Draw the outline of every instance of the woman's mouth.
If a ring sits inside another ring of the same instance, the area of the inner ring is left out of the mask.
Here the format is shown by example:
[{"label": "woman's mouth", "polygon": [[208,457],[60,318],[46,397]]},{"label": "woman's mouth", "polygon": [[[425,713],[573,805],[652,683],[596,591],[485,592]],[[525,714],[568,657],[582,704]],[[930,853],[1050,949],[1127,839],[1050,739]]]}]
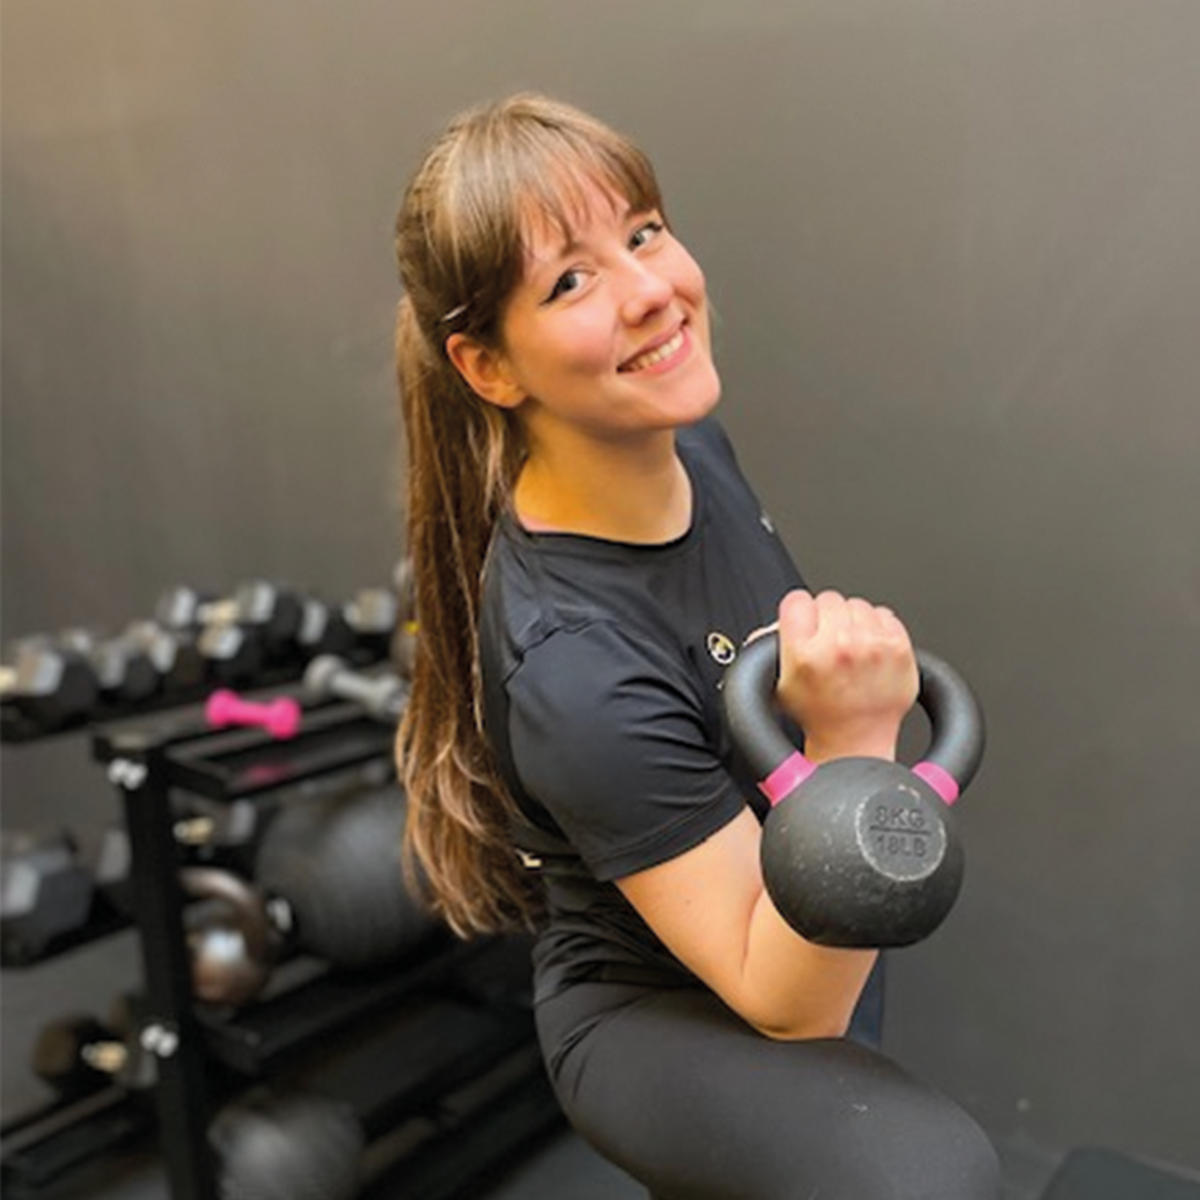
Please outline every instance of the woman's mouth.
[{"label": "woman's mouth", "polygon": [[662,363],[678,353],[684,346],[686,339],[685,327],[681,325],[674,335],[656,347],[629,360],[618,368],[619,373],[631,373],[644,370]]}]

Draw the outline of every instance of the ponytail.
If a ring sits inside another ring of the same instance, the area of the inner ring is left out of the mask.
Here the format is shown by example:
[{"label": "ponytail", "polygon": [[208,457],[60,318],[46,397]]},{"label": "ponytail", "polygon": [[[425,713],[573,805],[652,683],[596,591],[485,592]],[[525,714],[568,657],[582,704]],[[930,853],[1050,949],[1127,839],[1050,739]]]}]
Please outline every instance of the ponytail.
[{"label": "ponytail", "polygon": [[411,697],[397,740],[398,763],[408,799],[405,858],[427,882],[435,907],[461,937],[531,925],[537,912],[535,892],[512,847],[508,824],[513,805],[496,769],[483,731],[482,682],[476,650],[483,563],[496,517],[506,504],[517,465],[508,415],[475,398],[449,363],[430,354],[407,295],[401,300],[397,329],[397,360],[408,445],[407,506],[408,548],[413,567],[418,634]]}]

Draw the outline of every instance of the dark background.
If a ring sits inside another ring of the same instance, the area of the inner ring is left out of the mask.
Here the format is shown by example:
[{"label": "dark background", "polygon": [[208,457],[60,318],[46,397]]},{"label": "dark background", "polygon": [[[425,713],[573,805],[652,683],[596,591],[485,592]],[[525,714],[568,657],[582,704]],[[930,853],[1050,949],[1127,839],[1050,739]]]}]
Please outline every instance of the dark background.
[{"label": "dark background", "polygon": [[[1036,1156],[1091,1142],[1198,1167],[1200,939],[1200,403],[1200,6],[1192,0],[613,0],[242,1],[163,6],[147,0],[5,0],[3,19],[3,635],[127,622],[176,581],[222,590],[261,574],[340,596],[387,580],[400,549],[399,438],[390,346],[396,287],[389,235],[399,190],[429,138],[457,108],[525,86],[554,92],[633,132],[658,163],[677,229],[708,270],[728,424],[751,474],[810,579],[892,603],[920,641],[960,665],[984,698],[992,739],[982,775],[962,805],[970,866],[956,913],[927,944],[894,955],[888,1051],[962,1100],[1003,1143]],[[117,810],[80,737],[2,751],[5,827],[66,822],[90,838]],[[135,961],[120,945],[47,968],[66,1011]],[[19,979],[5,978],[4,1110],[29,1099]]]}]

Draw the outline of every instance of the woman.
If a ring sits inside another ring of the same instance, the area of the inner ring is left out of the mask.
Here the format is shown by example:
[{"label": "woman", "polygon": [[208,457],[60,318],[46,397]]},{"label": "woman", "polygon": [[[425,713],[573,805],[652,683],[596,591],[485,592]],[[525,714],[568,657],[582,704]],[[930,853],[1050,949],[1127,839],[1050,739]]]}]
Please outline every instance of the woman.
[{"label": "woman", "polygon": [[408,531],[421,633],[411,700],[397,748],[409,804],[408,842],[445,917],[462,936],[526,925],[539,930],[534,957],[537,1024],[549,1071],[568,1118],[588,1140],[662,1199],[997,1197],[998,1167],[984,1136],[962,1111],[850,1037],[872,1039],[875,951],[821,948],[784,924],[763,888],[758,861],[761,809],[753,782],[726,741],[717,703],[721,675],[746,637],[777,621],[781,641],[780,704],[805,731],[808,757],[894,756],[900,722],[916,697],[917,675],[907,631],[891,611],[829,592],[812,597],[743,478],[713,414],[721,389],[711,353],[704,275],[668,226],[651,164],[628,140],[581,112],[538,96],[520,96],[460,116],[432,148],[406,191],[396,229],[403,294],[398,321],[398,365],[408,446]]}]

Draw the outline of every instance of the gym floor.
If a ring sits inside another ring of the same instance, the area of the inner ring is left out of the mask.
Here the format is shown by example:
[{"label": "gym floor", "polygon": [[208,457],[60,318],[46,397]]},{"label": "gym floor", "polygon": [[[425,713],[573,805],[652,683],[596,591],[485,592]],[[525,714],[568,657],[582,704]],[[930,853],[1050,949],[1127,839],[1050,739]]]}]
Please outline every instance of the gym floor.
[{"label": "gym floor", "polygon": [[[3,1114],[6,1121],[47,1101],[50,1093],[29,1073],[27,1048],[44,1022],[73,1012],[106,1012],[110,997],[133,985],[138,977],[137,948],[132,936],[122,935],[41,965],[37,970],[5,972],[3,982]],[[548,1135],[513,1162],[478,1197],[482,1200],[645,1200],[645,1190],[597,1155],[575,1135],[565,1129]],[[137,1151],[106,1157],[43,1194],[45,1200],[170,1200],[161,1162],[151,1152]],[[1057,1163],[1027,1147],[1000,1147],[1006,1178],[1005,1200],[1036,1200]]]}]

